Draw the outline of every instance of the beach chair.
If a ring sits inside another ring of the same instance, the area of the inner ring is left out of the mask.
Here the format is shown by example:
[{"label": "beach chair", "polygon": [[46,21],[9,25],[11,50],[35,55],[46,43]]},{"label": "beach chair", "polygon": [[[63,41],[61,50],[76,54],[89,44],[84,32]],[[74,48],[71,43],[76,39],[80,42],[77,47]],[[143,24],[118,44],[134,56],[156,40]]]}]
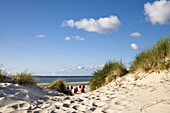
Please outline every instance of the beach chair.
[{"label": "beach chair", "polygon": [[81,88],[81,85],[79,85],[79,88]]},{"label": "beach chair", "polygon": [[74,88],[74,93],[77,93],[78,89],[77,91],[77,87]]},{"label": "beach chair", "polygon": [[85,92],[84,88],[80,88],[80,92],[83,93]]}]

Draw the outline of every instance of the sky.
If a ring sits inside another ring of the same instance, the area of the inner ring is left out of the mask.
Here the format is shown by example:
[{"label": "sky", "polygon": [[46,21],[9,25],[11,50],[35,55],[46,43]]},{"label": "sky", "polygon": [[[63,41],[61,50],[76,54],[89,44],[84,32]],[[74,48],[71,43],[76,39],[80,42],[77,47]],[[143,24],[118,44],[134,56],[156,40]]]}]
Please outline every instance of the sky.
[{"label": "sky", "polygon": [[170,34],[170,1],[166,0],[161,0],[157,1],[151,0],[49,0],[0,0],[0,64],[2,64],[4,69],[13,74],[18,72],[27,71],[31,72],[34,74],[50,75],[61,74],[90,75],[95,71],[102,68],[105,63],[110,60],[121,60],[128,67],[138,53],[145,48],[153,46],[158,40]]}]

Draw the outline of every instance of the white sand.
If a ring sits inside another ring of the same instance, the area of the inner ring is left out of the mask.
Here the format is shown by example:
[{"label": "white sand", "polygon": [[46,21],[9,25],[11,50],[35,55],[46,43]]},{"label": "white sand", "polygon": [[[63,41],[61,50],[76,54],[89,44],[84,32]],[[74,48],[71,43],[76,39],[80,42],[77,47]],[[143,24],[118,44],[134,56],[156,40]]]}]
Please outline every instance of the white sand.
[{"label": "white sand", "polygon": [[117,86],[115,85],[115,81],[95,91],[81,94],[77,94],[73,96],[68,96],[58,92],[54,90],[48,89],[47,88],[42,90],[38,88],[34,87],[22,86],[13,84],[5,83],[0,83],[0,111],[5,113],[10,112],[17,112],[24,113],[28,112],[53,113],[57,112],[58,113],[89,113],[93,112],[98,113],[170,113],[170,72],[168,73],[163,72],[159,74],[155,73],[149,74],[141,73],[137,75],[141,78],[135,81],[133,74],[127,74],[125,77],[117,79]]}]

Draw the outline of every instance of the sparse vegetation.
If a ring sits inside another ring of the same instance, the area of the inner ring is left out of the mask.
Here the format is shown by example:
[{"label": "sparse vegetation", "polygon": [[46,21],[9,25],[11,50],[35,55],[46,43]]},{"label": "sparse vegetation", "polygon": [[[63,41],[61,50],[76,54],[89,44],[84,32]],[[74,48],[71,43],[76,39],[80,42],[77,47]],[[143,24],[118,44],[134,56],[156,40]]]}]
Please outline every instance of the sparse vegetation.
[{"label": "sparse vegetation", "polygon": [[15,76],[13,76],[14,82],[15,83],[22,85],[36,85],[38,81],[36,80],[34,79],[36,78],[33,78],[31,73],[24,72],[20,72],[22,73],[19,73]]},{"label": "sparse vegetation", "polygon": [[61,79],[59,79],[57,80],[52,82],[47,86],[52,89],[56,89],[58,91],[68,95],[72,95],[72,94],[71,90],[67,89],[65,83],[65,81]]},{"label": "sparse vegetation", "polygon": [[2,69],[3,65],[0,65],[0,82],[11,82],[12,79],[4,69]]},{"label": "sparse vegetation", "polygon": [[142,51],[142,52],[137,55],[136,55],[135,59],[131,65],[130,68],[130,72],[134,73],[135,72],[139,71],[146,72],[150,72],[164,70],[168,69],[170,66],[170,39],[167,35],[165,38],[161,39],[151,48],[147,48]]},{"label": "sparse vegetation", "polygon": [[9,78],[7,76],[7,72],[3,71],[5,70],[0,69],[0,82],[3,82],[4,79]]},{"label": "sparse vegetation", "polygon": [[38,85],[39,88],[48,88],[49,86],[49,84],[45,84],[47,85]]},{"label": "sparse vegetation", "polygon": [[120,62],[116,61],[109,61],[109,62],[105,64],[103,68],[100,70],[98,70],[94,72],[91,80],[90,81],[90,91],[95,90],[101,87],[102,86],[107,84],[114,80],[116,80],[117,76],[118,77],[124,76],[127,72],[126,68],[125,67],[121,61]]}]

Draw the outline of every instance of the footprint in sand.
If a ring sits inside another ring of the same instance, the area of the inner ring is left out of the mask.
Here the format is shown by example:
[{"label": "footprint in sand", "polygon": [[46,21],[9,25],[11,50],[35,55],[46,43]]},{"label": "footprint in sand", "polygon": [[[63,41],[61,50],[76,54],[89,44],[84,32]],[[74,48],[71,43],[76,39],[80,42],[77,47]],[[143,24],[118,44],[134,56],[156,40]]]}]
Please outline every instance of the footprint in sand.
[{"label": "footprint in sand", "polygon": [[81,105],[75,105],[71,107],[75,110],[84,111],[85,111],[87,107],[88,106],[83,105],[79,106]]},{"label": "footprint in sand", "polygon": [[93,101],[92,106],[94,107],[98,107],[98,105],[96,105]]},{"label": "footprint in sand", "polygon": [[115,102],[115,105],[125,105],[129,103],[129,101],[119,101]]},{"label": "footprint in sand", "polygon": [[63,104],[63,107],[69,108],[70,107],[69,104]]},{"label": "footprint in sand", "polygon": [[23,104],[19,104],[19,107],[22,109],[27,109],[31,106],[30,105],[29,103],[21,103]]}]

